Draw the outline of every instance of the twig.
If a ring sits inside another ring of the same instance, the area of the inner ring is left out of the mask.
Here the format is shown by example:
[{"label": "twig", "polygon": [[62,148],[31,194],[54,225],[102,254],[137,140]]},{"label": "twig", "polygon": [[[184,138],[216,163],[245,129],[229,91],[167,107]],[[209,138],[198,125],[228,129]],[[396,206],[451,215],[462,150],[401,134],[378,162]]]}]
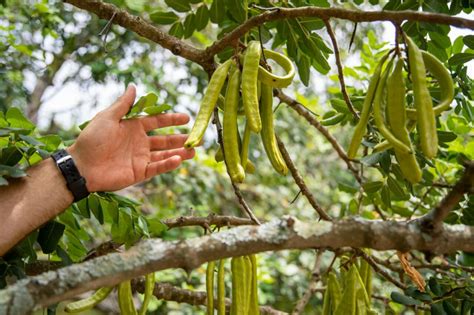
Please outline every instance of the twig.
[{"label": "twig", "polygon": [[104,36],[102,44],[103,44],[104,51],[107,53],[107,49],[106,44],[107,46],[107,38],[111,28],[112,24],[113,21],[117,13],[118,12],[114,12],[112,16],[101,31],[100,31],[98,35],[100,36]]},{"label": "twig", "polygon": [[297,301],[296,305],[291,314],[296,315],[302,314],[307,304],[318,288],[317,289],[317,284],[321,278],[320,269],[322,254],[323,253],[320,249],[316,254],[315,264],[314,265],[309,285],[307,290],[303,296]]},{"label": "twig", "polygon": [[354,43],[355,36],[357,31],[357,27],[358,23],[354,23],[354,25],[353,32],[352,32],[348,48],[348,52],[349,52],[351,48],[353,43]]},{"label": "twig", "polygon": [[295,100],[290,97],[280,90],[276,90],[276,95],[280,100],[282,102],[286,104],[304,118],[324,136],[330,143],[338,155],[346,164],[348,168],[353,174],[357,181],[362,185],[362,180],[358,172],[354,167],[351,162],[351,161],[344,150],[333,136],[329,132],[325,127],[321,125],[319,121],[301,104]]},{"label": "twig", "polygon": [[168,226],[169,230],[170,229],[178,227],[193,226],[209,227],[213,225],[217,227],[235,226],[248,225],[253,225],[256,223],[249,219],[239,217],[231,216],[227,216],[217,215],[212,213],[205,217],[185,216],[181,216],[177,218],[168,219],[162,220],[162,223]]},{"label": "twig", "polygon": [[279,148],[281,152],[282,156],[286,163],[295,182],[300,189],[301,193],[306,197],[308,201],[311,205],[316,211],[319,215],[321,219],[328,221],[332,221],[332,219],[326,212],[317,202],[312,194],[306,185],[303,178],[299,173],[283,143],[279,137],[276,137]]},{"label": "twig", "polygon": [[356,250],[357,254],[359,255],[371,265],[375,272],[379,274],[387,280],[403,290],[406,289],[406,285],[402,283],[394,278],[385,270],[380,267],[374,260],[371,255],[368,254],[361,250],[357,249]]},{"label": "twig", "polygon": [[427,232],[435,233],[439,231],[444,220],[463,197],[465,193],[473,194],[474,190],[474,161],[470,161],[466,163],[464,172],[460,180],[455,185],[453,188],[432,211],[421,217],[417,220],[420,224],[423,230]]},{"label": "twig", "polygon": [[[260,225],[260,222],[254,214],[253,212],[246,202],[239,188],[232,180],[230,175],[227,171],[235,194],[241,207],[248,216],[254,222],[258,225]],[[220,122],[218,112],[217,106],[214,110],[214,117],[213,122],[216,126],[218,137],[218,141],[222,151],[224,157],[224,161],[226,164],[225,153],[223,143],[222,130],[222,126]],[[228,170],[227,165],[225,170]]]},{"label": "twig", "polygon": [[[153,291],[153,295],[157,298],[162,300],[178,302],[179,303],[186,303],[191,305],[200,306],[205,306],[207,303],[207,296],[206,292],[200,291],[193,291],[180,288],[176,287],[169,283],[159,282],[156,283]],[[260,310],[261,314],[278,315],[283,315],[287,313],[276,310],[268,306],[260,306]],[[132,288],[140,293],[144,294],[144,287],[145,287],[143,278],[132,282]],[[231,299],[227,298],[226,297],[225,302],[228,310],[231,305]],[[215,299],[214,305],[217,310],[218,304],[217,298]]]},{"label": "twig", "polygon": [[328,20],[324,20],[326,27],[327,32],[331,40],[333,46],[338,73],[338,76],[342,95],[350,112],[358,119],[360,118],[357,112],[356,112],[347,92],[344,78],[343,69],[340,57],[340,53],[335,35],[332,28],[330,23]]}]

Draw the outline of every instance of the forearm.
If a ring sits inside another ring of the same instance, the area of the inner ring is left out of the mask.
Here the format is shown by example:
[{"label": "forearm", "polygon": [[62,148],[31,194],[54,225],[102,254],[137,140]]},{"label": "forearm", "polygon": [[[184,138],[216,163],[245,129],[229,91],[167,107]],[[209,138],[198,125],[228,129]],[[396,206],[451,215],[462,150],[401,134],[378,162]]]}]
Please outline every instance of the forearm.
[{"label": "forearm", "polygon": [[69,206],[73,201],[73,196],[66,186],[65,180],[52,159],[49,158],[36,165],[27,170],[28,176],[20,179],[10,181],[10,185],[0,187],[0,257],[4,254],[17,243],[32,231],[56,216]]}]

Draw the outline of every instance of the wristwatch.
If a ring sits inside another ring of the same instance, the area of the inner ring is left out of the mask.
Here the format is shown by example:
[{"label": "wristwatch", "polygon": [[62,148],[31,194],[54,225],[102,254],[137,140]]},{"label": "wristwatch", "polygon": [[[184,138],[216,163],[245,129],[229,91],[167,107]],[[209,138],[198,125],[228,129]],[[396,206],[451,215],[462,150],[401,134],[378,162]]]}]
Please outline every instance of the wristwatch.
[{"label": "wristwatch", "polygon": [[69,189],[74,197],[74,203],[86,197],[90,194],[86,186],[86,181],[84,177],[82,177],[77,168],[71,155],[65,150],[61,149],[52,154],[51,156],[54,161],[61,172],[66,181],[67,188]]}]

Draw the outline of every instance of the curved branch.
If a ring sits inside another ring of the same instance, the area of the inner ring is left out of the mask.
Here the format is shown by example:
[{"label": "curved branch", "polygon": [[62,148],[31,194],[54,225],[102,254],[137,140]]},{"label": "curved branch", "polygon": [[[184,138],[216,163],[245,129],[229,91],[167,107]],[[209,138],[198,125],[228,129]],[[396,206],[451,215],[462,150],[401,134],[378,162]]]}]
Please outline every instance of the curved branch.
[{"label": "curved branch", "polygon": [[335,18],[347,20],[354,22],[364,22],[389,21],[393,23],[400,24],[404,21],[412,21],[432,23],[445,24],[461,28],[466,28],[474,30],[474,20],[450,16],[445,14],[431,13],[412,11],[364,11],[339,8],[303,7],[296,8],[272,8],[256,16],[252,17],[216,42],[205,51],[212,57],[238,39],[243,36],[253,28],[261,25],[267,22],[272,21],[291,18],[316,17],[326,20],[331,18]]},{"label": "curved branch", "polygon": [[442,223],[454,208],[460,201],[465,193],[474,194],[474,161],[467,162],[465,170],[461,178],[452,189],[433,210],[422,217],[418,219],[423,228],[427,232],[437,232],[442,225]]},{"label": "curved branch", "polygon": [[92,13],[96,14],[101,19],[109,20],[115,14],[112,22],[134,32],[141,36],[150,40],[160,45],[174,54],[182,57],[188,60],[198,63],[206,69],[212,68],[212,58],[204,58],[203,51],[171,35],[139,17],[131,14],[111,4],[96,0],[63,0],[68,3]]},{"label": "curved branch", "polygon": [[[153,295],[159,299],[170,301],[174,301],[180,303],[185,303],[198,306],[205,306],[207,301],[207,296],[206,292],[200,291],[193,291],[179,288],[172,285],[168,283],[156,283],[154,288]],[[287,313],[276,310],[268,306],[260,306],[260,313],[270,315],[283,315]],[[144,291],[144,281],[140,280],[132,284],[133,286],[138,292],[143,293]],[[226,297],[225,302],[227,309],[230,309],[231,303],[231,299],[227,298]],[[216,309],[218,305],[217,299],[215,299],[214,305]]]},{"label": "curved branch", "polygon": [[330,143],[338,155],[346,164],[348,168],[353,174],[357,181],[362,185],[362,180],[357,170],[355,169],[345,151],[337,141],[321,123],[316,119],[314,117],[303,105],[280,90],[273,90],[276,91],[276,95],[280,100],[282,102],[286,104],[304,118],[324,136]]},{"label": "curved branch", "polygon": [[307,186],[303,178],[294,164],[285,146],[279,137],[276,137],[277,143],[280,150],[282,156],[286,163],[295,182],[299,188],[302,194],[306,197],[308,201],[311,205],[316,211],[319,215],[322,220],[331,221],[333,220],[327,213],[318,203],[313,195]]},{"label": "curved branch", "polygon": [[359,119],[360,117],[356,111],[353,105],[347,92],[344,76],[342,64],[340,57],[340,53],[335,34],[329,21],[325,20],[326,29],[329,36],[331,40],[333,46],[336,64],[338,72],[338,77],[342,94],[348,108],[355,118]]},{"label": "curved branch", "polygon": [[114,22],[156,43],[169,50],[174,54],[199,64],[208,72],[213,69],[213,62],[214,56],[243,36],[253,28],[262,25],[266,22],[284,19],[307,17],[317,17],[324,20],[335,18],[359,22],[389,21],[400,25],[404,21],[413,21],[451,25],[460,28],[466,28],[474,30],[474,20],[451,16],[444,14],[419,12],[415,11],[362,11],[337,8],[304,7],[294,8],[273,8],[249,19],[206,49],[202,50],[166,33],[152,24],[111,4],[95,0],[62,0],[66,2],[95,14],[100,18],[108,20],[115,14]]},{"label": "curved branch", "polygon": [[99,287],[115,285],[125,280],[160,270],[171,268],[182,268],[189,271],[208,261],[262,252],[288,249],[357,247],[372,248],[378,250],[396,249],[401,251],[416,250],[423,250],[439,253],[453,252],[457,250],[474,252],[474,227],[459,225],[444,225],[438,234],[428,236],[422,232],[418,222],[370,221],[358,218],[334,222],[325,221],[305,223],[289,216],[281,219],[276,219],[258,226],[242,226],[206,236],[180,241],[145,240],[124,253],[113,253],[27,279],[21,280],[0,292],[0,314],[28,314],[36,307],[49,305],[70,298],[79,294]]}]

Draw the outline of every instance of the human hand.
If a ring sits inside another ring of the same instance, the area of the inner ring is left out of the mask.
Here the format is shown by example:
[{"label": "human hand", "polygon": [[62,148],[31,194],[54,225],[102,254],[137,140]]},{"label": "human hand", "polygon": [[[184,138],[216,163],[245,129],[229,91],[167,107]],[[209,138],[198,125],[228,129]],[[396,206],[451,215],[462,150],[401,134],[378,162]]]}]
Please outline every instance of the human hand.
[{"label": "human hand", "polygon": [[183,160],[194,158],[195,150],[182,148],[188,135],[181,134],[148,136],[146,132],[159,128],[186,124],[189,120],[189,115],[181,113],[169,113],[130,119],[122,119],[134,102],[136,94],[136,88],[131,84],[125,92],[115,103],[105,110],[97,114],[80,134],[75,143],[67,149],[75,161],[79,171],[86,180],[88,192],[101,191],[115,191],[177,168]]}]

